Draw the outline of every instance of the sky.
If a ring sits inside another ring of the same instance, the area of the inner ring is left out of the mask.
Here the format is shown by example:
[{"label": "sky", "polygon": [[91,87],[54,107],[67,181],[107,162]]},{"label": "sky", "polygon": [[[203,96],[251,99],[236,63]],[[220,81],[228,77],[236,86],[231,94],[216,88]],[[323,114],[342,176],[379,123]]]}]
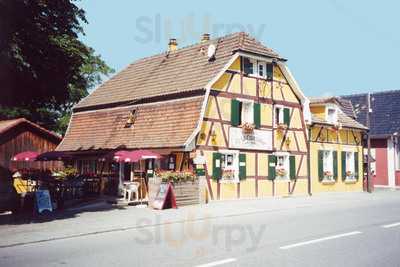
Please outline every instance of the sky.
[{"label": "sky", "polygon": [[287,64],[306,96],[325,96],[362,93],[370,91],[378,91],[400,89],[400,73],[399,69],[400,55],[400,17],[398,13],[400,9],[400,1],[342,0],[298,1],[281,0],[247,1],[192,1],[134,1],[130,0],[98,1],[81,0],[77,5],[85,10],[89,24],[83,26],[87,35],[80,37],[84,42],[95,49],[109,65],[118,72],[137,59],[164,52],[167,48],[168,39],[172,37],[177,38],[179,47],[199,42],[202,33],[210,33],[212,38],[239,31],[245,31],[288,60]]}]

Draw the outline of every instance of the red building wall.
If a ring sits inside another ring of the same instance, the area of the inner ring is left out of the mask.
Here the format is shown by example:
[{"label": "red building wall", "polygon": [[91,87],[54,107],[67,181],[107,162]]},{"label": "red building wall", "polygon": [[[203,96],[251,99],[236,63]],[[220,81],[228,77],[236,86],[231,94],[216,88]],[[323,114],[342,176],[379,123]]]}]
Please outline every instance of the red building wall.
[{"label": "red building wall", "polygon": [[396,178],[395,183],[396,181],[396,186],[400,186],[400,171],[396,171],[395,176],[395,180]]},{"label": "red building wall", "polygon": [[[376,171],[375,176],[374,174],[373,179],[374,185],[388,185],[388,167],[387,146],[387,140],[385,139],[372,139],[371,142],[371,147],[375,149]],[[399,173],[399,177],[400,179],[400,175]]]}]

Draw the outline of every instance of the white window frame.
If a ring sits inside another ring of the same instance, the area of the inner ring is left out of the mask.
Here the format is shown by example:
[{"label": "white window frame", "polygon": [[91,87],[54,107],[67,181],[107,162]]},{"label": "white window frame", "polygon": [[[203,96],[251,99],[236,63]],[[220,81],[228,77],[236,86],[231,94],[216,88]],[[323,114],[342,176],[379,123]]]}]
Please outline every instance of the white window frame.
[{"label": "white window frame", "polygon": [[[335,106],[337,105],[329,104],[325,106],[325,118],[328,123],[337,124],[338,118],[338,108]],[[330,110],[334,110],[334,113],[332,118],[330,117],[329,112]]]},{"label": "white window frame", "polygon": [[351,181],[356,180],[355,173],[355,153],[352,151],[345,151],[346,157],[346,168],[345,172],[347,173],[349,171],[352,172],[353,175],[351,176],[347,176],[347,174],[345,179]]},{"label": "white window frame", "polygon": [[[221,166],[222,176],[220,180],[220,183],[239,183],[239,150],[220,150],[218,151],[221,155],[224,155],[224,161],[223,163],[222,158],[221,156],[220,168]],[[233,171],[234,175],[234,179],[224,179],[224,175],[223,174],[224,170]],[[232,165],[228,166],[227,165],[227,159],[229,155],[233,155],[233,161]]]},{"label": "white window frame", "polygon": [[280,166],[279,167],[280,158],[282,158],[283,162],[283,168],[286,172],[286,175],[284,176],[278,176],[278,174],[276,175],[276,179],[279,180],[286,181],[290,180],[290,154],[286,152],[277,152],[273,154],[277,157],[276,160],[276,167],[275,165],[276,173],[277,173]]},{"label": "white window frame", "polygon": [[[248,123],[252,125],[254,125],[254,102],[253,100],[245,99],[236,99],[242,103],[241,114],[241,124]],[[245,105],[247,106],[245,109]]]},{"label": "white window frame", "polygon": [[[333,162],[333,150],[323,150],[323,172],[324,174],[323,181],[334,181],[334,177]],[[325,172],[329,172],[333,175],[329,176],[327,176],[326,177]]]},{"label": "white window frame", "polygon": [[[266,72],[267,70],[267,63],[264,61],[257,61],[257,75],[258,77],[263,78],[265,79],[267,76]],[[260,73],[260,66],[262,66],[263,70],[263,74],[261,76]]]},{"label": "white window frame", "polygon": [[[284,124],[284,106],[280,105],[275,105],[274,108],[274,118],[273,116],[274,125],[277,126],[281,124]],[[279,113],[278,124],[276,120],[277,116],[277,109],[279,109]]]}]

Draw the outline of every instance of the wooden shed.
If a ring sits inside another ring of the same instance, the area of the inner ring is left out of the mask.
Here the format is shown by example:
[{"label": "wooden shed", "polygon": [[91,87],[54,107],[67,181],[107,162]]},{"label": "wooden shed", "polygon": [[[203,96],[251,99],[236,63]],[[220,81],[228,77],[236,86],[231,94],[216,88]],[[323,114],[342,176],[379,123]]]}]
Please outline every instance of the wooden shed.
[{"label": "wooden shed", "polygon": [[10,159],[16,154],[25,151],[33,151],[41,153],[54,150],[61,141],[61,137],[54,133],[41,127],[38,125],[23,118],[0,121],[0,180],[2,180],[10,177],[11,173],[18,169],[30,168],[41,169],[48,169],[52,170],[60,167],[60,162],[14,162]]}]

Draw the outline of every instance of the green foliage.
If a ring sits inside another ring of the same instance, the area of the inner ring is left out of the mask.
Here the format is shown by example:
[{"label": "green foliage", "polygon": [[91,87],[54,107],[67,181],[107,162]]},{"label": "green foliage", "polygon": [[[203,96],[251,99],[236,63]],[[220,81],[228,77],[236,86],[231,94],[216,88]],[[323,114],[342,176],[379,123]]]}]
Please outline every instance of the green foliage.
[{"label": "green foliage", "polygon": [[85,12],[74,4],[72,0],[0,0],[0,82],[1,86],[0,95],[0,119],[24,117],[60,133],[64,132],[72,108],[79,100],[88,95],[88,91],[100,83],[102,77],[113,72],[95,51],[80,41],[78,37],[84,34],[81,24],[86,23]]}]

